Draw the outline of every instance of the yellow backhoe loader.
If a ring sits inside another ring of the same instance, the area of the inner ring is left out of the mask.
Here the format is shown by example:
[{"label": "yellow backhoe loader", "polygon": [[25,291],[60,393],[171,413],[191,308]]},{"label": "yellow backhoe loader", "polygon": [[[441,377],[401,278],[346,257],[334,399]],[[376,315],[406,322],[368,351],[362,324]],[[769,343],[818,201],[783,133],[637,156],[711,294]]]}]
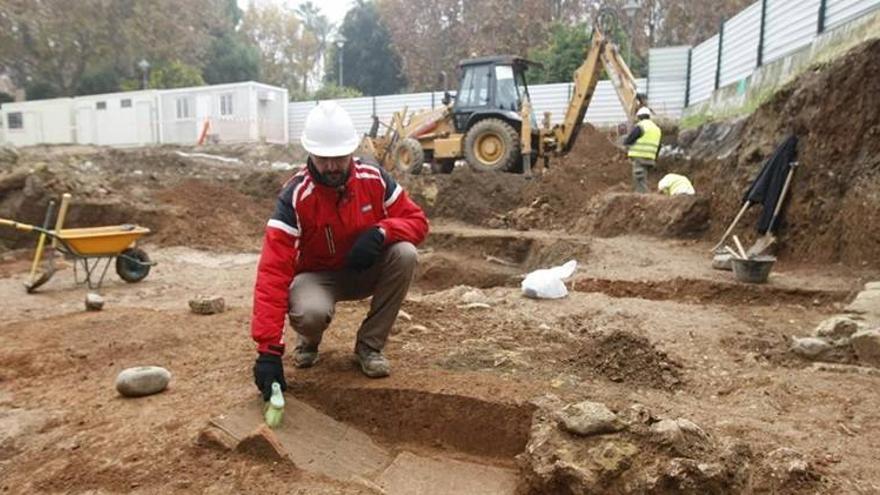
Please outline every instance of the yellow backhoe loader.
[{"label": "yellow backhoe loader", "polygon": [[[376,158],[383,167],[413,174],[420,174],[424,163],[430,163],[433,173],[450,173],[457,159],[464,158],[471,167],[479,171],[531,172],[531,165],[542,158],[546,167],[551,156],[561,156],[570,151],[576,139],[603,68],[609,76],[629,120],[633,123],[638,107],[648,104],[643,95],[638,93],[634,78],[616,46],[594,28],[591,45],[581,66],[575,71],[573,92],[562,123],[550,126],[550,112],[544,113],[543,124],[539,127],[530,102],[525,73],[530,65],[538,65],[521,57],[507,55],[483,57],[465,60],[460,63],[461,81],[455,98],[445,97],[443,105],[435,109],[408,114],[408,108],[394,114],[390,123],[383,123],[374,117],[373,127],[363,140],[361,151]],[[379,135],[380,125],[386,131]]]}]

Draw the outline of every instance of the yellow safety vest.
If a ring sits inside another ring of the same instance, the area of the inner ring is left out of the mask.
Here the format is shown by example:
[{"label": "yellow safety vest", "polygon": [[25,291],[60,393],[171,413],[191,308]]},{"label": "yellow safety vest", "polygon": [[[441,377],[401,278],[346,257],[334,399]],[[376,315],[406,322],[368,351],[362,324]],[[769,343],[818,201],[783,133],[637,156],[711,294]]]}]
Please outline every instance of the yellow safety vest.
[{"label": "yellow safety vest", "polygon": [[671,196],[682,195],[692,195],[696,193],[693,186],[687,177],[680,175],[671,173],[664,176],[658,183],[658,188],[660,192]]},{"label": "yellow safety vest", "polygon": [[642,134],[638,140],[630,146],[628,153],[628,157],[633,158],[638,158],[650,160],[655,160],[658,151],[660,146],[661,134],[660,128],[649,119],[638,121],[637,125],[642,129]]}]

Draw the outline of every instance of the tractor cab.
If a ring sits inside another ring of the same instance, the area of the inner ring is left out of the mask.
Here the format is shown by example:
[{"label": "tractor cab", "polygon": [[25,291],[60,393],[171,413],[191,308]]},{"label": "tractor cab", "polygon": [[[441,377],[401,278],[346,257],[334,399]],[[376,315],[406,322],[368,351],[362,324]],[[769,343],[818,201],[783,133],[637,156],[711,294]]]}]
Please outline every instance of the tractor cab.
[{"label": "tractor cab", "polygon": [[525,73],[529,66],[538,64],[517,56],[504,55],[475,58],[464,60],[459,65],[461,76],[459,88],[453,107],[454,123],[457,132],[466,132],[474,122],[490,115],[507,121],[512,125],[519,127],[521,102],[528,94]]}]

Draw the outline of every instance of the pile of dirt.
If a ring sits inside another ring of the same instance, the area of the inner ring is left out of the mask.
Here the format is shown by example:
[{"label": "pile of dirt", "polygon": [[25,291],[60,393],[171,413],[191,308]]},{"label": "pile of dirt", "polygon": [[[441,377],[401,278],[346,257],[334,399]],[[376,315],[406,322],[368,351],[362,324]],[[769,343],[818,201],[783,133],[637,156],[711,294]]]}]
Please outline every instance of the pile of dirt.
[{"label": "pile of dirt", "polygon": [[150,240],[166,245],[182,245],[196,248],[214,250],[220,249],[247,250],[258,248],[256,241],[260,238],[264,228],[266,218],[271,214],[272,201],[259,202],[229,186],[191,179],[166,190],[159,191],[156,195],[156,199],[173,208],[173,213],[156,218],[155,233]]},{"label": "pile of dirt", "polygon": [[[739,209],[742,195],[765,161],[788,135],[792,133],[799,137],[798,158],[800,165],[795,173],[785,222],[781,226],[781,236],[777,254],[791,260],[814,262],[841,262],[855,266],[880,267],[880,258],[876,257],[880,243],[880,111],[880,56],[880,40],[872,40],[857,47],[838,59],[802,74],[776,94],[745,121],[707,125],[682,139],[694,153],[695,160],[675,164],[678,168],[691,170],[697,189],[711,196],[712,217],[721,220],[713,223],[711,233],[719,236]],[[719,148],[713,145],[721,135],[739,137],[728,158],[717,159]],[[755,226],[759,208],[755,208],[743,220],[740,226]]]},{"label": "pile of dirt", "polygon": [[647,338],[625,331],[616,330],[608,334],[592,335],[584,345],[572,361],[579,368],[588,368],[614,382],[619,382],[644,387],[667,390],[678,389],[682,384],[681,374],[682,366],[662,351],[655,348]]},{"label": "pile of dirt", "polygon": [[574,227],[578,220],[584,216],[591,199],[601,192],[611,189],[625,190],[631,172],[624,152],[617,148],[606,134],[588,125],[584,125],[572,150],[568,155],[551,161],[549,169],[537,172],[535,179],[527,180],[523,175],[495,173],[475,173],[468,167],[458,167],[449,175],[400,176],[399,181],[431,217],[458,220],[483,226],[525,229],[564,229]]},{"label": "pile of dirt", "polygon": [[579,230],[590,230],[594,234],[601,237],[610,237],[631,233],[680,238],[697,237],[709,228],[709,200],[701,196],[684,196],[670,197],[661,195],[629,193],[611,193],[601,196],[592,201],[589,208],[589,216],[578,224],[584,226]]},{"label": "pile of dirt", "polygon": [[[155,233],[147,240],[168,245],[181,244],[210,249],[253,249],[283,181],[293,172],[242,160],[232,161],[218,148],[215,154],[195,155],[205,151],[166,146],[131,149],[117,149],[86,146],[39,146],[19,149],[13,157],[5,155],[0,164],[0,217],[37,225],[42,224],[49,200],[58,201],[63,193],[71,193],[73,197],[65,224],[69,228],[134,223],[151,228]],[[0,250],[28,246],[34,243],[33,236],[0,228]]]}]

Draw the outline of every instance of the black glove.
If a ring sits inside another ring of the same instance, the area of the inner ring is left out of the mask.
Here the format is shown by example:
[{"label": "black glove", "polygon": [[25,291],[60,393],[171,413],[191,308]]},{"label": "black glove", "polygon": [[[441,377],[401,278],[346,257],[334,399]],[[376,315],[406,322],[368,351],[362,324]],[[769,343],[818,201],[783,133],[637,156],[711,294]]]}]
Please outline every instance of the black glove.
[{"label": "black glove", "polygon": [[346,268],[358,271],[362,271],[372,267],[382,253],[385,237],[378,227],[373,227],[360,234],[346,258]]},{"label": "black glove", "polygon": [[278,382],[283,392],[287,389],[287,385],[284,376],[283,366],[281,356],[267,353],[260,353],[253,368],[255,383],[262,395],[264,401],[268,401],[272,393],[272,382]]}]

